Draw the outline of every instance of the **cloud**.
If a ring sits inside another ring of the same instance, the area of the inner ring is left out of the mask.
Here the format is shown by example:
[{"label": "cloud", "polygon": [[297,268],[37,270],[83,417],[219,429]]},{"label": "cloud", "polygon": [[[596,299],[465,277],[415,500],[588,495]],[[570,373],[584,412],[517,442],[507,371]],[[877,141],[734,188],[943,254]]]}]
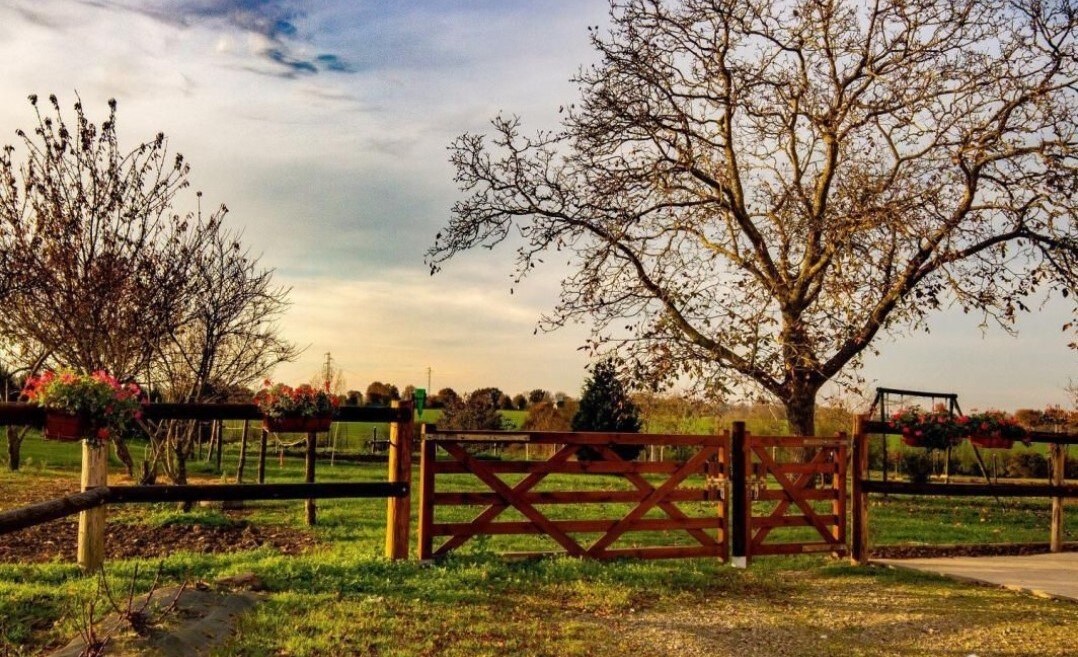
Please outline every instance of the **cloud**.
[{"label": "cloud", "polygon": [[[87,0],[84,4],[113,12],[138,14],[166,24],[188,28],[206,28],[227,33],[238,33],[256,37],[247,40],[251,47],[246,54],[260,60],[258,64],[243,67],[250,72],[286,78],[294,78],[325,73],[348,74],[356,70],[341,53],[322,51],[317,46],[321,35],[318,31],[304,30],[299,27],[300,22],[308,22],[309,2],[273,0],[154,0],[137,2],[120,0]],[[218,40],[218,52],[232,52],[231,42],[224,38]]]}]

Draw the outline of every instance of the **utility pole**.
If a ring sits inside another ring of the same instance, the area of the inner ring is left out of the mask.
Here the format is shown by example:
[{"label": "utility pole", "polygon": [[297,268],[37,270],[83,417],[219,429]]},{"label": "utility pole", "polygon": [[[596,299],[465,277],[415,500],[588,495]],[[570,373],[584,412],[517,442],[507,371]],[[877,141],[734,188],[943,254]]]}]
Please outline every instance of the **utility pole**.
[{"label": "utility pole", "polygon": [[432,369],[429,365],[427,368],[427,391],[429,395],[433,395],[433,390],[432,392],[431,383]]},{"label": "utility pole", "polygon": [[329,391],[332,383],[333,374],[332,365],[332,359],[331,352],[326,352],[325,355],[326,358],[324,366],[324,387],[326,391]]}]

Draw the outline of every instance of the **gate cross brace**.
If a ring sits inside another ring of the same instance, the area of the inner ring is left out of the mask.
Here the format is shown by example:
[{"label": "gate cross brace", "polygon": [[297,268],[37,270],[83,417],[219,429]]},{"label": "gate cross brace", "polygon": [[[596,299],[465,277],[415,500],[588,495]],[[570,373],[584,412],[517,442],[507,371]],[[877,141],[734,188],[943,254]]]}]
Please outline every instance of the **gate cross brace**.
[{"label": "gate cross brace", "polygon": [[[627,472],[622,475],[642,493],[649,494],[655,491],[655,487],[637,473]],[[691,535],[702,545],[709,547],[721,547],[721,543],[701,529],[688,528],[684,530]],[[658,507],[666,513],[670,518],[678,520],[685,520],[689,518],[675,503],[664,500],[657,503]],[[608,446],[600,446],[599,450],[609,461],[626,461],[619,454]],[[589,554],[592,553],[593,548],[589,548]],[[679,474],[680,470],[671,475]],[[626,531],[632,530],[630,526]]]},{"label": "gate cross brace", "polygon": [[[583,556],[585,551],[578,543],[555,525],[532,505],[525,501],[519,496],[539,483],[548,473],[534,473],[511,488],[506,484],[485,465],[473,458],[457,443],[443,443],[444,449],[457,460],[466,465],[468,469],[504,500],[505,502],[492,505],[472,522],[472,531],[465,535],[455,536],[438,548],[437,554],[441,554],[453,549],[465,541],[479,533],[491,523],[495,517],[511,505],[566,549],[570,556]],[[564,462],[577,451],[578,446],[566,445],[548,462]]]},{"label": "gate cross brace", "polygon": [[702,449],[679,468],[658,488],[654,488],[641,500],[639,504],[613,526],[588,549],[588,555],[594,555],[601,554],[623,534],[631,529],[633,525],[651,509],[663,502],[666,495],[675,488],[692,473],[700,470],[703,463],[718,451],[718,446],[710,446]]},{"label": "gate cross brace", "polygon": [[[816,473],[812,472],[805,472],[800,474],[795,481],[791,481],[778,463],[768,454],[766,449],[754,445],[749,453],[750,457],[754,453],[758,456],[766,472],[770,472],[782,488],[788,499],[780,501],[769,517],[782,517],[792,502],[797,505],[814,528],[829,543],[835,542],[829,526],[823,521],[809,503],[799,496],[798,492],[803,491]],[[752,545],[757,546],[761,545],[770,532],[771,528],[764,527],[759,529],[752,539]],[[827,451],[819,451],[809,463],[814,464],[823,463]]]}]

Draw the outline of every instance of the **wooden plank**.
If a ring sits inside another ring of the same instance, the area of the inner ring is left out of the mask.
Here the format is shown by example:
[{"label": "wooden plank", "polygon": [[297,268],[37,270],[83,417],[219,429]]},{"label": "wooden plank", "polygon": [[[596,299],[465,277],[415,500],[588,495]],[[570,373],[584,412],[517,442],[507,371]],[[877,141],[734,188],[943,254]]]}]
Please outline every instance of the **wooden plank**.
[{"label": "wooden plank", "polygon": [[708,435],[683,435],[593,432],[543,432],[448,430],[433,430],[427,435],[436,442],[462,442],[461,437],[466,436],[465,442],[476,442],[477,437],[486,436],[490,442],[521,442],[521,437],[527,438],[527,442],[534,444],[609,445],[613,444],[681,446],[722,446],[722,436]]},{"label": "wooden plank", "polygon": [[[770,529],[786,527],[793,527],[814,526],[813,519],[807,516],[801,515],[771,515],[767,516],[753,516],[751,520],[753,528],[765,528]],[[840,520],[839,516],[829,514],[814,516],[827,525],[837,526]]]},{"label": "wooden plank", "polygon": [[[835,500],[840,493],[832,488],[822,488],[820,489],[807,489],[801,492],[799,497],[804,500],[822,501],[823,500]],[[757,492],[757,501],[784,501],[788,500],[790,496],[788,492],[782,489],[768,489]]]},{"label": "wooden plank", "polygon": [[864,484],[868,475],[869,457],[868,437],[864,432],[865,417],[859,415],[854,418],[853,438],[852,477],[852,537],[851,562],[855,565],[866,565],[870,557],[868,528],[869,516],[868,495],[864,488]]},{"label": "wooden plank", "polygon": [[169,486],[164,485],[142,486],[108,486],[108,503],[130,503],[198,501],[279,500],[317,498],[375,498],[402,497],[408,495],[408,484],[404,482],[328,482],[311,484],[299,483],[277,484],[220,484]]},{"label": "wooden plank", "polygon": [[[315,432],[308,432],[306,442],[305,465],[305,483],[311,484],[315,483],[316,467],[317,453],[316,455],[317,435]],[[305,500],[305,521],[307,526],[314,526],[316,523],[317,507],[315,498],[309,498]]]},{"label": "wooden plank", "polygon": [[[796,502],[791,489],[802,493],[808,490],[807,486],[811,483],[816,474],[815,468],[826,464],[830,455],[833,451],[824,449],[817,452],[808,463],[809,468],[799,473],[789,489],[785,487],[780,491],[784,496],[770,513],[770,517],[777,518],[785,515],[791,503]],[[771,530],[771,526],[759,524],[754,517],[750,522],[752,539],[750,543],[750,553],[764,543]],[[764,475],[769,474],[777,480],[781,476],[786,479],[785,475],[776,474],[772,472],[768,464],[773,463],[765,449],[754,446],[752,451],[761,457],[761,464]]]},{"label": "wooden plank", "polygon": [[[1051,500],[1050,541],[1050,552],[1055,553],[1061,552],[1063,548],[1063,498],[1059,496],[1053,496]],[[1053,444],[1050,449],[1050,484],[1057,486],[1063,486],[1064,482],[1066,453],[1063,445]]]},{"label": "wooden plank", "polygon": [[759,555],[781,555],[822,553],[821,552],[833,553],[841,556],[847,553],[846,545],[827,542],[800,543],[772,543],[762,545],[755,553]]},{"label": "wooden plank", "polygon": [[847,539],[847,474],[848,454],[847,447],[844,443],[838,450],[835,460],[839,467],[833,478],[831,487],[839,492],[832,504],[832,514],[838,518],[838,522],[834,525],[832,537],[835,541],[846,545]]},{"label": "wooden plank", "polygon": [[[489,472],[500,474],[623,474],[630,472],[642,474],[670,474],[679,470],[681,463],[668,461],[656,462],[567,461],[561,462],[541,461],[481,461]],[[438,461],[435,467],[436,474],[467,474],[471,471],[466,465],[455,461]],[[440,446],[456,445],[460,443],[439,441]],[[575,450],[579,445],[569,445]]]},{"label": "wooden plank", "polygon": [[436,477],[432,466],[436,458],[436,446],[433,442],[421,438],[420,483],[419,520],[417,532],[418,548],[418,557],[422,560],[431,559],[433,552],[433,538],[434,510],[437,503],[437,496],[435,492]]},{"label": "wooden plank", "polygon": [[866,480],[862,485],[862,490],[867,493],[962,497],[967,496],[985,496],[1029,498],[1030,497],[1051,497],[1074,498],[1078,497],[1078,484],[1053,485],[1031,484],[941,484],[927,483],[923,484],[904,482],[886,482]]},{"label": "wooden plank", "polygon": [[809,447],[814,448],[837,448],[847,443],[845,439],[833,437],[811,437],[789,436],[768,436],[750,435],[748,438],[750,447],[771,447],[797,449]]},{"label": "wooden plank", "polygon": [[[700,517],[683,519],[661,518],[647,518],[639,520],[630,531],[674,531],[690,529],[718,529],[724,527],[723,519],[718,517]],[[605,533],[617,524],[617,519],[586,519],[584,520],[551,520],[552,525],[567,533]],[[544,530],[531,521],[505,521],[488,523],[482,532],[486,535],[543,534]],[[475,527],[469,522],[431,524],[431,536],[446,536],[471,535]],[[713,540],[709,545],[717,545]]]},{"label": "wooden plank", "polygon": [[695,546],[666,546],[648,547],[614,548],[603,551],[598,557],[602,559],[618,559],[622,558],[643,559],[662,559],[685,558],[718,557],[724,561],[726,557],[724,547],[720,545],[712,546]]},{"label": "wooden plank", "polygon": [[[814,475],[818,474],[829,475],[835,474],[839,468],[837,464],[832,462],[816,461],[814,460],[807,463],[799,463],[775,462],[778,466],[774,468],[767,468],[767,472],[771,473],[790,474],[807,474]],[[819,453],[828,454],[831,450],[831,448],[823,448]]]},{"label": "wooden plank", "polygon": [[[531,491],[521,494],[521,498],[531,504],[586,504],[609,503],[638,503],[644,496],[637,490],[613,491],[609,490],[589,491]],[[479,505],[497,504],[501,498],[492,492],[435,492],[432,497],[434,506]],[[673,502],[696,502],[709,501],[709,490],[699,488],[678,488],[667,495],[666,500]]]}]

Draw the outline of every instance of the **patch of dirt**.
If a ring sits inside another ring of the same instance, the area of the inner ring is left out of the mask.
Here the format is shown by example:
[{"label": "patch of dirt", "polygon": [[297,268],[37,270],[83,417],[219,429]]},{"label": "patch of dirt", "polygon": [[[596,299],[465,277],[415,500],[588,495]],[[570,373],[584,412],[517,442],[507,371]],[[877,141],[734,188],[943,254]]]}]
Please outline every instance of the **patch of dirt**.
[{"label": "patch of dirt", "polygon": [[[299,554],[317,545],[316,537],[302,530],[283,526],[257,525],[229,513],[230,522],[225,526],[207,525],[183,525],[175,524],[156,527],[120,522],[108,522],[106,536],[106,556],[111,559],[140,557],[145,558],[162,557],[178,551],[189,551],[201,553],[228,553],[254,549],[265,546],[286,554]],[[70,517],[0,536],[0,562],[10,563],[23,562],[41,563],[56,560],[71,562],[76,561],[77,531],[77,517]]]}]

